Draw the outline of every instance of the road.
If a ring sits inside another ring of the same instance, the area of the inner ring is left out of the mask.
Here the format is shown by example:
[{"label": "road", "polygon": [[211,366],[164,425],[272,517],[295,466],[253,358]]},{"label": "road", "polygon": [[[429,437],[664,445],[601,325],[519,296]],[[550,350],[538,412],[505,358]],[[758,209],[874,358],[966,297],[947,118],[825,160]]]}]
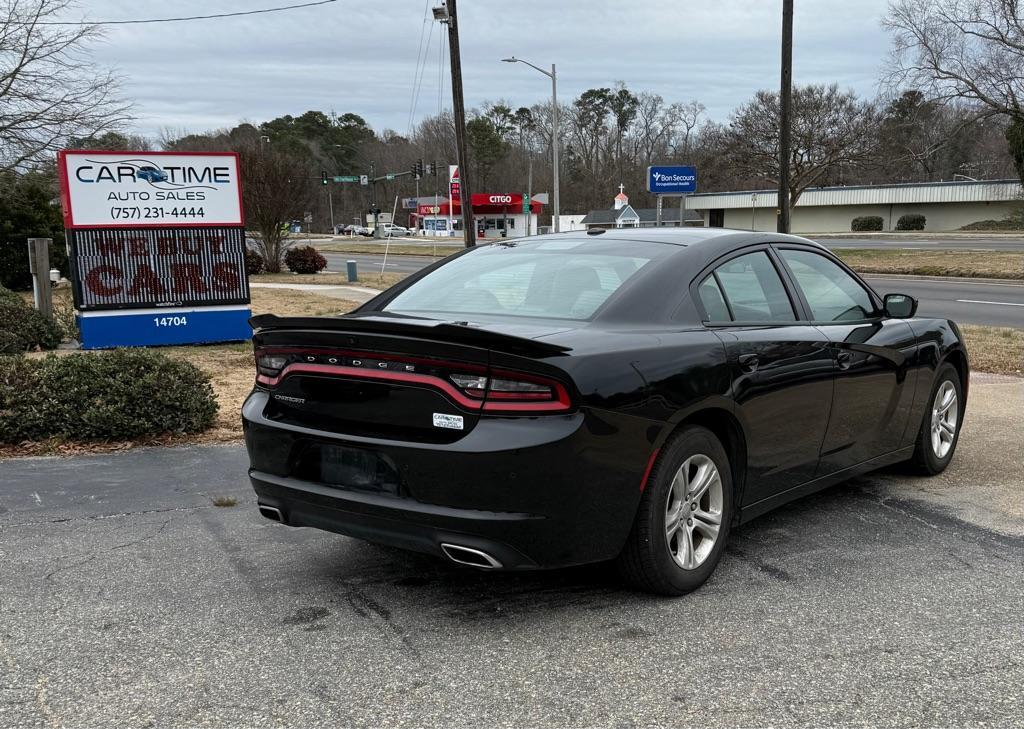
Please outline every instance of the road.
[{"label": "road", "polygon": [[[1024,711],[1024,537],[1019,491],[1024,459],[1011,433],[1022,384],[982,384],[974,385],[958,456],[943,478],[918,479],[884,471],[794,503],[738,529],[715,576],[698,592],[675,600],[625,591],[606,565],[536,574],[483,573],[313,530],[291,529],[259,518],[245,475],[247,460],[241,445],[136,450],[113,455],[0,461],[0,727],[459,726],[710,726],[1018,726]],[[1006,505],[1004,535],[985,526]],[[237,507],[214,508],[212,496],[236,496]],[[946,497],[949,510],[922,499]]]},{"label": "road", "polygon": [[[920,302],[919,312],[920,316],[931,316],[951,318],[959,323],[1014,327],[1024,329],[1024,284],[997,283],[970,279],[948,280],[865,276],[880,294],[893,292],[906,293],[918,298]],[[325,253],[329,270],[344,271],[346,260],[357,260],[360,271],[379,271],[384,256],[373,254],[348,254]],[[397,273],[412,273],[430,264],[434,259],[422,256],[388,256],[386,271]]]},{"label": "road", "polygon": [[[986,236],[982,235],[974,236],[961,234],[945,235],[937,232],[933,237],[925,233],[918,235],[883,237],[837,237],[833,235],[819,237],[809,234],[805,236],[831,248],[850,248],[889,249],[906,248],[926,250],[984,250],[1024,252],[1024,235]],[[428,247],[436,242],[430,238],[416,237],[402,237],[393,239],[393,243],[403,245],[414,245]],[[324,242],[324,239],[299,239],[297,241],[314,245]],[[357,238],[350,241],[365,244],[374,242],[373,239]],[[437,239],[437,243],[454,244],[454,239]],[[334,242],[349,242],[347,238],[337,238]]]},{"label": "road", "polygon": [[864,276],[879,294],[896,292],[909,294],[919,299],[919,316],[932,316],[952,319],[958,323],[1013,327],[1024,329],[1024,284],[988,282],[970,279],[944,280]]}]

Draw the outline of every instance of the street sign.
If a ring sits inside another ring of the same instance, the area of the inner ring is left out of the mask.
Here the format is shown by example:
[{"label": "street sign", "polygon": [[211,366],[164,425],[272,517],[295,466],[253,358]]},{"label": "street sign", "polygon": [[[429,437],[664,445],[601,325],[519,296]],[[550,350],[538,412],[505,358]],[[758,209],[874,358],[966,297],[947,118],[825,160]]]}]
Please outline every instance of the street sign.
[{"label": "street sign", "polygon": [[395,179],[395,177],[396,177],[394,173],[388,173],[384,176],[387,181],[391,181]]},{"label": "street sign", "polygon": [[649,192],[660,195],[675,195],[693,193],[697,190],[697,172],[695,166],[648,166],[647,187]]},{"label": "street sign", "polygon": [[531,202],[529,197],[527,193],[523,193],[522,208],[522,212],[525,214],[529,214],[531,211]]},{"label": "street sign", "polygon": [[337,183],[354,183],[361,182],[361,176],[355,175],[347,175],[343,176],[334,176],[333,181]]},{"label": "street sign", "polygon": [[359,183],[364,186],[368,186],[369,184],[369,176],[367,175],[360,175],[359,178]]}]

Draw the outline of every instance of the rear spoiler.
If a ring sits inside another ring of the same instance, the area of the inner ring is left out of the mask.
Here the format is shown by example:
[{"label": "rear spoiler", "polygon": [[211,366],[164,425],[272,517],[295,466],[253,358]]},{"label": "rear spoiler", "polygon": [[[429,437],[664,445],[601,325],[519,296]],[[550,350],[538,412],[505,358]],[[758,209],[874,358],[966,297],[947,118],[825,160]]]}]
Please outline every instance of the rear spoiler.
[{"label": "rear spoiler", "polygon": [[394,335],[481,347],[507,353],[536,357],[561,355],[571,350],[570,347],[502,333],[466,324],[428,319],[411,319],[390,320],[379,317],[368,318],[350,317],[282,317],[272,314],[253,316],[249,321],[255,333],[279,330],[308,330]]}]

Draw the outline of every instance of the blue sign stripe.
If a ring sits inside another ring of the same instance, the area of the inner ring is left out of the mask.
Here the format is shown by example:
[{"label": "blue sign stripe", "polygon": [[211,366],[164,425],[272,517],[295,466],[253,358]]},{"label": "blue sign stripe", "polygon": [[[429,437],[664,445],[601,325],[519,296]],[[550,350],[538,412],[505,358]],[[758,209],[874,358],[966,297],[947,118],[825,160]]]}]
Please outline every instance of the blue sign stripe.
[{"label": "blue sign stripe", "polygon": [[102,349],[120,347],[194,344],[249,340],[253,333],[248,321],[252,313],[248,307],[225,309],[219,307],[215,309],[164,309],[134,310],[130,312],[105,315],[81,315],[77,317],[83,349]]}]

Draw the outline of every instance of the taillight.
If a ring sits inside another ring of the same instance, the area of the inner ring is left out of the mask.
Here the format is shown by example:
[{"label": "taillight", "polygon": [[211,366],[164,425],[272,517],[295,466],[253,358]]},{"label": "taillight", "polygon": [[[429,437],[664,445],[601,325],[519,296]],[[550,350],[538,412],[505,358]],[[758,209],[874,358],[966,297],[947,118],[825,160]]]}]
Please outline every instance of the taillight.
[{"label": "taillight", "polygon": [[290,357],[280,354],[259,354],[256,359],[258,374],[271,378],[277,377],[288,362]]},{"label": "taillight", "polygon": [[463,393],[470,397],[484,399],[483,410],[489,412],[511,412],[524,413],[528,411],[549,412],[568,411],[571,407],[571,402],[565,387],[558,381],[538,376],[509,372],[495,372],[490,376],[472,375],[460,373],[450,375],[451,381],[458,386]]},{"label": "taillight", "polygon": [[465,409],[489,412],[521,414],[567,412],[572,406],[567,389],[561,382],[544,376],[508,371],[488,371],[486,366],[399,355],[333,350],[302,349],[286,347],[256,350],[256,381],[259,386],[273,388],[290,373],[303,373],[402,383],[438,388]]}]

